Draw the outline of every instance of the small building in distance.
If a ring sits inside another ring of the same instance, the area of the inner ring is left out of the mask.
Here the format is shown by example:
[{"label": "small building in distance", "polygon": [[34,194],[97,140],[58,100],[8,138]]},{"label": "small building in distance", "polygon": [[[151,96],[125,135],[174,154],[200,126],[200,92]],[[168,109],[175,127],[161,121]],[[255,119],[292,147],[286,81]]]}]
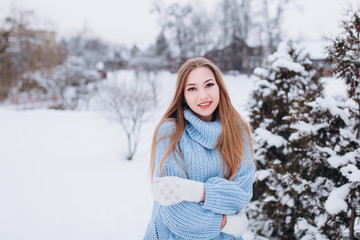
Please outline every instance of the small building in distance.
[{"label": "small building in distance", "polygon": [[[204,57],[212,61],[224,72],[228,72],[234,70],[244,74],[252,74],[254,69],[257,67],[262,67],[266,62],[266,51],[265,47],[261,46],[251,46],[247,45],[245,41],[241,39],[235,38],[232,43],[225,47],[221,49],[214,49],[206,53]],[[297,43],[305,52],[309,54],[311,60],[316,67],[318,67],[324,76],[331,76],[331,64],[326,62],[326,54],[325,47],[329,45],[329,43],[325,41],[302,41]]]},{"label": "small building in distance", "polygon": [[243,39],[235,38],[229,45],[221,49],[214,49],[206,53],[204,57],[212,61],[224,72],[228,72],[234,70],[246,74],[251,74],[256,67],[260,67],[262,65],[264,57],[264,48],[261,46],[252,47],[247,45]]}]

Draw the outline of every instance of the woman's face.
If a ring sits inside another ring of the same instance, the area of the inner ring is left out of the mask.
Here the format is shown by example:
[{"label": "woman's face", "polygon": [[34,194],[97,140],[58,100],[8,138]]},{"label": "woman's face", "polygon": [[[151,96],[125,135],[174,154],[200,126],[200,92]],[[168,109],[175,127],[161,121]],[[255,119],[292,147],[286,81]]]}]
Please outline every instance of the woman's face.
[{"label": "woman's face", "polygon": [[213,73],[209,68],[205,67],[200,67],[192,70],[187,77],[184,92],[185,101],[190,108],[195,114],[198,118],[204,121],[211,121],[213,117],[213,114],[219,103],[219,88]]}]

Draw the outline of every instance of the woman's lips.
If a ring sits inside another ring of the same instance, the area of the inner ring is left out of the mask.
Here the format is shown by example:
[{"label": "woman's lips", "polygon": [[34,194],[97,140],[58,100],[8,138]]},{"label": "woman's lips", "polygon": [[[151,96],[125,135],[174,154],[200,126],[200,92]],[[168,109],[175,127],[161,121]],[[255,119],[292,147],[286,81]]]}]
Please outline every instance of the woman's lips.
[{"label": "woman's lips", "polygon": [[198,104],[199,107],[203,109],[206,109],[210,107],[212,102],[213,101],[208,101],[206,102],[205,102]]}]

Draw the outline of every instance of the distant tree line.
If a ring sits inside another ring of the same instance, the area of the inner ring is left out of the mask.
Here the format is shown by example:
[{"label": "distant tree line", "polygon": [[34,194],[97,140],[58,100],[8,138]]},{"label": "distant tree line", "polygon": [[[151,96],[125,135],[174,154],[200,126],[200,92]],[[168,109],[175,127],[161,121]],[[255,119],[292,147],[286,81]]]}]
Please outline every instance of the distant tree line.
[{"label": "distant tree line", "polygon": [[0,102],[8,101],[11,104],[15,104],[46,101],[52,108],[67,109],[75,109],[81,101],[88,102],[89,98],[96,89],[95,83],[106,75],[103,65],[106,63],[109,70],[121,68],[123,63],[122,56],[122,47],[110,45],[104,41],[96,37],[91,36],[86,32],[81,32],[74,36],[59,41],[55,32],[51,31],[34,29],[31,25],[31,20],[35,17],[33,13],[25,12],[17,12],[17,13],[0,20]]},{"label": "distant tree line", "polygon": [[[99,77],[91,71],[99,71],[100,77],[105,77],[105,71],[115,71],[121,69],[133,69],[139,71],[154,72],[164,69],[176,72],[181,63],[188,58],[195,56],[203,56],[212,51],[217,50],[216,55],[212,60],[225,70],[242,69],[237,66],[242,65],[238,58],[246,58],[250,51],[243,51],[238,48],[245,48],[249,45],[257,45],[263,48],[257,53],[260,57],[257,61],[262,61],[263,57],[274,51],[281,38],[280,24],[283,10],[288,0],[273,1],[267,0],[222,0],[212,9],[207,8],[200,2],[184,4],[177,3],[167,4],[161,1],[155,2],[152,8],[153,14],[158,15],[158,23],[161,28],[158,36],[148,48],[140,50],[135,45],[131,50],[120,44],[111,44],[82,30],[74,36],[59,41],[56,32],[34,29],[30,19],[35,17],[33,12],[23,12],[19,11],[0,20],[0,101],[8,100],[17,101],[22,98],[36,98],[40,96],[56,101],[55,108],[76,108],[78,101],[92,93],[95,87],[87,87],[87,83],[95,83]],[[73,88],[75,93],[69,96],[69,87]],[[62,71],[67,73],[66,79],[60,76]],[[241,41],[241,47],[233,43]],[[257,63],[251,67],[257,67]]]},{"label": "distant tree line", "polygon": [[[175,3],[168,5],[161,1],[157,1],[153,6],[153,10],[158,16],[158,23],[162,27],[154,47],[156,50],[156,54],[166,57],[176,68],[188,58],[196,56],[204,56],[212,50],[221,50],[233,46],[235,41],[240,41],[244,43],[243,48],[250,46],[262,46],[263,50],[259,53],[262,58],[273,52],[281,40],[282,34],[280,25],[283,17],[283,11],[287,4],[288,0],[273,1],[267,0],[222,0],[212,9],[206,8],[201,2],[197,2],[185,4]],[[237,60],[234,55],[240,50],[235,47],[230,52],[222,51],[222,55],[213,60],[221,67],[223,61],[230,61],[232,68],[236,69],[236,64],[231,63]],[[250,53],[246,52],[245,55]]]}]

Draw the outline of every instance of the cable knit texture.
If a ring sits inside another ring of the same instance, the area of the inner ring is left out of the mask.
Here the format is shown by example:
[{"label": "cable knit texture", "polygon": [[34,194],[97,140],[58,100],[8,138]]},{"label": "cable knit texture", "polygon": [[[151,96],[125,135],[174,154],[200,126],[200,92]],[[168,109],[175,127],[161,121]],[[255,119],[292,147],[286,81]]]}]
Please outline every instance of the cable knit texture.
[{"label": "cable knit texture", "polygon": [[[245,205],[249,202],[252,196],[252,190],[254,171],[254,165],[247,137],[244,147],[244,157],[234,180],[229,181],[224,178],[222,172],[222,164],[221,155],[215,146],[222,129],[220,121],[205,122],[196,117],[191,110],[187,109],[184,112],[185,119],[187,120],[185,130],[177,147],[184,159],[185,163],[177,153],[171,153],[165,160],[162,171],[167,176],[175,176],[203,182],[205,187],[205,201],[198,203],[184,201],[170,206],[162,206],[158,203],[154,202],[151,220],[147,228],[145,235],[144,240],[179,240],[183,239],[192,240],[234,240],[235,238],[219,231],[223,214],[234,214],[242,210]],[[154,177],[162,177],[159,167],[161,159],[166,150],[170,139],[169,135],[173,133],[175,126],[175,122],[169,121],[162,124],[159,129],[158,135],[158,139],[162,138],[158,143],[156,149]]]}]

